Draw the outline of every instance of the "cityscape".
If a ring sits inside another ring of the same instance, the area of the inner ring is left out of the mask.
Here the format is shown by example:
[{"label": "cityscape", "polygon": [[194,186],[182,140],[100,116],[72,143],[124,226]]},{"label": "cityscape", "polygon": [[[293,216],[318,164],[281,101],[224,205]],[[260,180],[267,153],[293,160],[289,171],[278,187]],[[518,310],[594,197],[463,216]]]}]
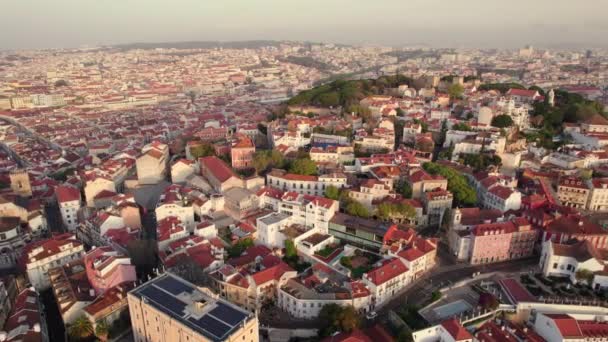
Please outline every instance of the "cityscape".
[{"label": "cityscape", "polygon": [[483,47],[481,43],[455,44],[396,44],[386,36],[360,41],[262,37],[258,39],[140,41],[127,35],[111,42],[49,46],[23,46],[7,39],[0,48],[0,341],[65,341],[168,342],[205,341],[440,342],[608,341],[608,48],[565,33],[563,45],[522,38],[517,46]]}]

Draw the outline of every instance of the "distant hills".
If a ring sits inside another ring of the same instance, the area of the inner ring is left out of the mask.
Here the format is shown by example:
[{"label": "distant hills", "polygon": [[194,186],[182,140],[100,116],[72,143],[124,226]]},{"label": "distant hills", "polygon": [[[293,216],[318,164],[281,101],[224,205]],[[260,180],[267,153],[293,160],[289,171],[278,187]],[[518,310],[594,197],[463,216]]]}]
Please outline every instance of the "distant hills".
[{"label": "distant hills", "polygon": [[218,48],[241,49],[252,49],[273,46],[278,46],[285,42],[269,40],[253,40],[251,41],[196,41],[174,42],[161,42],[139,43],[132,43],[115,45],[112,47],[124,50],[141,49],[154,49],[158,48],[171,49],[203,49]]}]

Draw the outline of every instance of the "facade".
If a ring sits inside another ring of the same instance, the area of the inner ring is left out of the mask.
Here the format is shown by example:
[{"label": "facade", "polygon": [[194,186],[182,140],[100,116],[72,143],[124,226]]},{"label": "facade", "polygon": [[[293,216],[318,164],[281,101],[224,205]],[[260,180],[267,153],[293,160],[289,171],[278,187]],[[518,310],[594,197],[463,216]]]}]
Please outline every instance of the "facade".
[{"label": "facade", "polygon": [[273,169],[267,176],[267,185],[286,191],[295,192],[301,194],[323,196],[326,188],[331,185],[339,189],[346,187],[346,176],[343,174],[330,174],[318,176],[311,176],[291,174],[283,170]]},{"label": "facade", "polygon": [[76,240],[73,234],[65,233],[67,234],[58,235],[46,240],[35,242],[28,245],[24,248],[23,254],[24,262],[29,281],[36,290],[45,290],[51,285],[48,276],[48,271],[52,268],[62,266],[72,261],[80,259],[84,254],[84,249],[83,245],[80,241]]},{"label": "facade", "polygon": [[15,299],[14,306],[10,312],[4,325],[3,330],[0,335],[5,337],[5,341],[10,342],[26,341],[45,342],[49,341],[49,337],[48,328],[44,314],[44,310],[42,302],[37,292],[33,288],[28,288],[21,291]]},{"label": "facade", "polygon": [[475,226],[471,231],[470,253],[469,262],[472,264],[478,264],[498,262],[526,257],[532,255],[534,248],[534,244],[538,236],[538,232],[532,228],[529,222],[526,219],[518,218],[511,221],[483,224]]},{"label": "facade", "polygon": [[94,175],[86,180],[84,191],[86,200],[87,207],[95,207],[95,197],[101,193],[105,191],[115,193],[116,189],[115,183],[111,179],[104,177]]},{"label": "facade", "polygon": [[167,160],[163,152],[156,149],[150,149],[137,159],[136,165],[139,184],[145,185],[156,184],[165,178],[166,174],[166,168]]},{"label": "facade", "polygon": [[189,197],[187,193],[185,193],[183,188],[177,185],[172,185],[165,189],[165,191],[160,198],[155,211],[157,221],[161,221],[168,217],[177,217],[182,225],[184,225],[188,230],[192,231],[195,225],[194,208],[193,202]]},{"label": "facade", "polygon": [[358,202],[362,204],[369,210],[373,210],[373,202],[376,201],[381,200],[391,195],[391,189],[387,185],[382,182],[378,180],[372,179],[368,179],[361,184],[358,189],[351,189],[348,193],[349,197]]},{"label": "facade", "polygon": [[577,279],[576,273],[581,270],[585,270],[592,273],[592,277],[589,281],[589,285],[598,290],[608,287],[608,275],[604,272],[608,256],[605,250],[596,249],[589,241],[577,241],[566,244],[556,243],[549,241],[543,243],[541,256],[539,264],[542,271],[545,276],[567,277],[573,283],[577,283],[584,280]]},{"label": "facade", "polygon": [[418,199],[422,198],[424,193],[430,191],[443,190],[447,190],[447,179],[439,175],[431,175],[422,169],[420,169],[410,174],[407,180],[411,187],[412,191],[412,198]]},{"label": "facade", "polygon": [[253,158],[255,151],[255,147],[254,143],[251,138],[246,135],[242,134],[238,134],[235,136],[235,140],[232,144],[231,149],[231,155],[232,167],[236,169],[240,169],[249,168],[253,166]]},{"label": "facade", "polygon": [[258,208],[259,202],[257,195],[253,192],[244,188],[232,188],[224,192],[224,212],[236,220],[240,220]]},{"label": "facade", "polygon": [[372,296],[372,302],[369,308],[374,309],[378,306],[380,306],[389,300],[403,288],[411,282],[411,276],[408,269],[400,258],[390,258],[382,261],[380,266],[364,274],[362,280],[369,290]]},{"label": "facade", "polygon": [[9,174],[11,184],[11,188],[14,193],[24,197],[28,197],[32,196],[32,189],[29,175],[27,171],[23,169],[13,169]]},{"label": "facade", "polygon": [[0,217],[0,249],[3,253],[0,253],[0,268],[2,269],[11,268],[16,266],[21,255],[23,248],[31,239],[31,235],[21,227],[20,219],[16,217]]},{"label": "facade", "polygon": [[587,205],[591,191],[588,185],[583,180],[572,177],[564,177],[559,180],[558,187],[557,195],[559,200],[563,205],[579,209],[585,209]]},{"label": "facade", "polygon": [[149,281],[129,292],[128,297],[129,308],[135,342],[192,341],[212,342],[217,341],[241,342],[243,341],[254,342],[259,340],[257,316],[234,305],[222,299],[216,299],[201,291],[194,285],[172,274],[166,273],[161,276]]},{"label": "facade", "polygon": [[587,209],[594,211],[604,211],[608,210],[608,178],[594,178],[590,181],[591,187],[591,192],[589,196],[589,200],[587,205]]},{"label": "facade", "polygon": [[198,169],[196,163],[192,160],[188,159],[180,159],[172,165],[171,170],[171,179],[173,183],[186,183],[189,176],[197,174]]},{"label": "facade", "polygon": [[339,211],[339,202],[323,197],[311,195],[304,195],[294,192],[284,191],[268,186],[259,190],[257,194],[260,200],[260,206],[271,209],[282,214],[286,214],[291,216],[290,223],[297,224],[312,228],[320,228],[323,232],[327,233],[329,222],[335,213]]},{"label": "facade", "polygon": [[297,272],[290,267],[274,255],[266,255],[247,267],[237,268],[229,264],[225,265],[211,275],[214,285],[214,287],[221,297],[250,311],[258,313],[262,306],[267,303],[276,302],[278,295],[278,289],[290,279],[297,276]]},{"label": "facade", "polygon": [[55,188],[55,195],[57,199],[63,223],[69,231],[75,231],[78,226],[77,215],[78,210],[81,208],[81,199],[80,190],[76,188],[69,186],[59,186]]}]

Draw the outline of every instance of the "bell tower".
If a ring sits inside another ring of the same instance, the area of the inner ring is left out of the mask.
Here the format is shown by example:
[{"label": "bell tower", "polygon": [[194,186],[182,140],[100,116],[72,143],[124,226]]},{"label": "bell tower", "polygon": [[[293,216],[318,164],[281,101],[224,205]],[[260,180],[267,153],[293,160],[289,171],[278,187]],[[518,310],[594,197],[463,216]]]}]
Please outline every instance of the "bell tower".
[{"label": "bell tower", "polygon": [[24,169],[14,169],[9,173],[11,183],[11,187],[14,193],[23,197],[32,197],[32,192],[31,185],[28,172]]}]

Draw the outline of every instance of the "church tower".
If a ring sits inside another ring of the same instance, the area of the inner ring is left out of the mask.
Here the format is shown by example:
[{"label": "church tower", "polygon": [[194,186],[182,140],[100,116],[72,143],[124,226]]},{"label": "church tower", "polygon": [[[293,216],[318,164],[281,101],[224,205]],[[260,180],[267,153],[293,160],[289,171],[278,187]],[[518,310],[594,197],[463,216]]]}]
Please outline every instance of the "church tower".
[{"label": "church tower", "polygon": [[555,95],[554,91],[555,90],[551,89],[548,94],[548,104],[552,107],[554,107]]},{"label": "church tower", "polygon": [[32,197],[32,192],[31,185],[28,172],[24,169],[14,169],[9,173],[11,183],[11,187],[14,193],[20,196],[25,197]]}]

